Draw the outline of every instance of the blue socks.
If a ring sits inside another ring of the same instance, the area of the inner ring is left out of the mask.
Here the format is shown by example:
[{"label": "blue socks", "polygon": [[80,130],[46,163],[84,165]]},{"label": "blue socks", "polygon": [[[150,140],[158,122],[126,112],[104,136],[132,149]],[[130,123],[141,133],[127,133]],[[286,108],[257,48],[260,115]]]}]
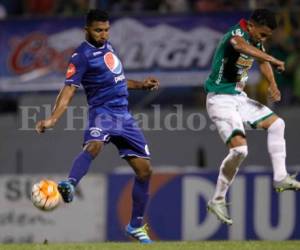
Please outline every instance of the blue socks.
[{"label": "blue socks", "polygon": [[132,199],[133,203],[131,221],[130,220],[130,225],[135,228],[141,227],[143,222],[143,217],[146,207],[149,196],[149,184],[150,180],[144,181],[139,180],[136,176],[135,179],[133,188],[132,193]]},{"label": "blue socks", "polygon": [[[149,186],[150,180],[142,181],[135,177],[134,183],[132,191],[132,199],[133,203],[131,219],[130,224],[132,227],[137,228],[141,227],[143,223],[143,218],[146,207],[149,197]],[[69,175],[68,180],[75,186],[77,185],[84,175],[86,175],[89,169],[91,163],[94,157],[87,151],[83,151],[74,160],[72,168]]]},{"label": "blue socks", "polygon": [[83,151],[76,157],[73,163],[73,165],[69,175],[68,180],[75,186],[78,184],[81,179],[88,171],[91,163],[93,159],[92,155],[88,152],[87,151]]}]

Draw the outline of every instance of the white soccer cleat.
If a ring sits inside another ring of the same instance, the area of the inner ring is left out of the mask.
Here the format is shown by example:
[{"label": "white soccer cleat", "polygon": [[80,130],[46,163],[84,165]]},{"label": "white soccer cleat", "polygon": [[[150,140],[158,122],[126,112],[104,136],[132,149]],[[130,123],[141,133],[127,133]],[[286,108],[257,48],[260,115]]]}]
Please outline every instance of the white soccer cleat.
[{"label": "white soccer cleat", "polygon": [[228,206],[229,205],[224,202],[226,201],[215,202],[211,200],[210,200],[207,205],[207,210],[212,213],[223,223],[228,224],[226,225],[231,225],[233,224],[233,220],[229,217],[227,209]]}]

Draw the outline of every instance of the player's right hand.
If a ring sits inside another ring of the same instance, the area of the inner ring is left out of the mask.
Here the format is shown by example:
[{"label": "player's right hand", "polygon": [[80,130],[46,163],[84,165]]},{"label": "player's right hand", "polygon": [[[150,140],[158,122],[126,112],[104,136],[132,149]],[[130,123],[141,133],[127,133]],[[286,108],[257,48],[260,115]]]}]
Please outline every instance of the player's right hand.
[{"label": "player's right hand", "polygon": [[285,62],[277,59],[272,63],[276,68],[276,69],[278,72],[282,72],[285,71]]},{"label": "player's right hand", "polygon": [[48,129],[54,127],[55,123],[55,120],[51,118],[48,118],[50,119],[42,120],[37,122],[36,126],[35,130],[36,128],[37,133],[44,133],[46,129]]}]

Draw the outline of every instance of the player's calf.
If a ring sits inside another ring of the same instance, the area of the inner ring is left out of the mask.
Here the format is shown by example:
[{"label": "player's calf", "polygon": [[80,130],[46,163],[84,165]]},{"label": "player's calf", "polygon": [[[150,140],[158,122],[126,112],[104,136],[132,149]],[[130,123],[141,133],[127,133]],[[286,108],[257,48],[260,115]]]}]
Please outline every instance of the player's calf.
[{"label": "player's calf", "polygon": [[245,145],[242,146],[234,147],[229,150],[229,154],[227,156],[223,161],[220,168],[220,175],[224,177],[228,182],[230,186],[241,164],[247,156],[248,154],[248,147]]}]

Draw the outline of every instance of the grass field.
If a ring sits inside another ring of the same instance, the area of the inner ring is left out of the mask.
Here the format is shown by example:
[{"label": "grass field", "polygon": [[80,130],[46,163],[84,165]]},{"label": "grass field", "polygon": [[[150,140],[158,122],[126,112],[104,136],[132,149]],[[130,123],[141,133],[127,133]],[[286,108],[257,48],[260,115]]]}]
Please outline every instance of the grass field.
[{"label": "grass field", "polygon": [[69,244],[0,244],[0,250],[145,250],[149,249],[166,250],[300,250],[300,241],[284,241],[280,242],[262,241],[200,241],[198,242],[156,242],[155,244],[147,245],[143,245],[136,243],[109,243]]}]

